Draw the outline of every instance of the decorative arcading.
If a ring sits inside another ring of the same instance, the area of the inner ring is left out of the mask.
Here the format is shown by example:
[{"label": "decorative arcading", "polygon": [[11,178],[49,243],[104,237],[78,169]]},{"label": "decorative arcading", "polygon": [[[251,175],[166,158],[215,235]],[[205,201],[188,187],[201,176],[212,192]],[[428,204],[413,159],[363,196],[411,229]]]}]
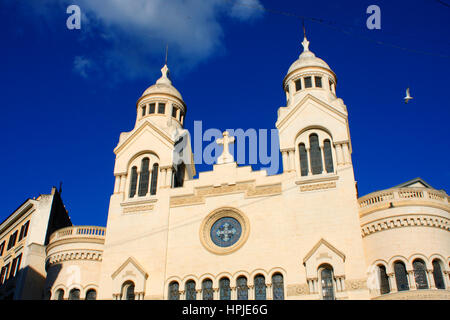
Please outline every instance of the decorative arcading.
[{"label": "decorative arcading", "polygon": [[418,227],[422,226],[439,228],[445,230],[450,231],[450,220],[444,217],[433,216],[429,215],[403,215],[399,216],[393,216],[379,219],[365,224],[361,226],[362,238],[370,234],[381,231],[391,229],[405,227]]},{"label": "decorative arcading", "polygon": [[100,251],[86,250],[78,250],[76,251],[71,251],[58,253],[50,255],[47,259],[47,262],[51,264],[67,261],[74,260],[80,260],[101,261],[102,259],[102,252]]}]

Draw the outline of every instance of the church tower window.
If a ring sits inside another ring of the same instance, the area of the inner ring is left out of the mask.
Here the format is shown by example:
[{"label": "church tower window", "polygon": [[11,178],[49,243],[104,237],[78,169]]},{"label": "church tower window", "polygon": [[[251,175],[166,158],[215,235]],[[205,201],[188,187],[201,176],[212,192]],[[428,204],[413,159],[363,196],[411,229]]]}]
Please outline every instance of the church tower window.
[{"label": "church tower window", "polygon": [[425,263],[420,259],[416,259],[413,263],[413,267],[415,280],[417,288],[418,289],[428,289],[428,283],[427,279]]},{"label": "church tower window", "polygon": [[135,196],[136,195],[137,179],[137,168],[138,167],[134,166],[131,171],[130,188],[129,197],[131,198]]},{"label": "church tower window", "polygon": [[409,290],[406,268],[402,261],[396,261],[394,264],[394,269],[397,287],[397,291],[402,291]]},{"label": "church tower window", "polygon": [[315,87],[321,88],[322,86],[322,78],[317,76],[314,77],[315,81]]},{"label": "church tower window", "polygon": [[273,300],[284,300],[284,284],[283,275],[279,273],[277,273],[272,276]]},{"label": "church tower window", "polygon": [[302,143],[300,144],[299,145],[299,150],[300,162],[301,176],[307,176],[308,174],[308,160],[306,148],[304,144]]},{"label": "church tower window", "polygon": [[143,105],[142,108],[142,116],[145,116],[146,114],[146,105]]},{"label": "church tower window", "polygon": [[133,282],[131,281],[126,281],[122,286],[122,300],[135,300],[135,286]]},{"label": "church tower window", "polygon": [[141,164],[141,169],[139,183],[139,187],[138,196],[144,196],[147,194],[149,185],[149,178],[150,174],[149,167],[149,158],[143,158]]},{"label": "church tower window", "polygon": [[390,288],[388,276],[387,275],[385,266],[381,265],[379,265],[378,268],[379,273],[380,289],[380,293],[382,294],[386,294],[390,292]]},{"label": "church tower window", "polygon": [[440,261],[438,259],[434,259],[432,263],[433,269],[433,276],[435,284],[435,287],[438,289],[445,289],[445,285]]},{"label": "church tower window", "polygon": [[165,114],[165,103],[159,103],[158,106],[158,113],[161,114]]},{"label": "church tower window", "polygon": [[256,300],[266,300],[266,290],[265,277],[262,275],[256,275],[254,279],[255,301]]},{"label": "church tower window", "polygon": [[220,279],[219,284],[220,296],[220,300],[231,300],[231,295],[230,280],[227,278],[225,277]]},{"label": "church tower window", "polygon": [[309,139],[310,141],[310,158],[311,164],[312,174],[321,174],[323,169],[322,166],[322,159],[321,150],[319,144],[318,135],[316,134],[311,134]]},{"label": "church tower window", "polygon": [[179,286],[178,282],[174,281],[172,281],[169,285],[169,300],[179,300],[180,298]]},{"label": "church tower window", "polygon": [[237,279],[237,300],[248,300],[248,291],[247,278],[244,276],[242,276]]},{"label": "church tower window", "polygon": [[335,300],[334,291],[333,274],[333,270],[331,266],[329,265],[325,265],[319,268],[320,274],[320,279],[322,295],[323,300]]},{"label": "church tower window", "polygon": [[155,163],[152,168],[151,183],[150,189],[150,193],[151,195],[155,195],[156,194],[157,186],[158,173],[159,169],[159,165],[156,163]]},{"label": "church tower window", "polygon": [[196,292],[195,285],[196,287],[195,281],[191,280],[190,279],[187,283],[186,281],[185,288],[186,296],[186,300],[196,300]]},{"label": "church tower window", "polygon": [[212,280],[208,279],[205,279],[202,283],[202,290],[203,300],[213,300],[213,290],[212,286],[213,286]]},{"label": "church tower window", "polygon": [[174,105],[172,108],[172,117],[176,119],[177,113],[177,109]]},{"label": "church tower window", "polygon": [[310,76],[306,77],[304,79],[305,88],[311,88],[312,86],[312,77]]},{"label": "church tower window", "polygon": [[78,289],[72,289],[69,293],[69,300],[80,300],[80,290]]},{"label": "church tower window", "polygon": [[150,103],[149,106],[149,114],[151,114],[155,113],[155,108],[156,104],[154,103]]},{"label": "church tower window", "polygon": [[334,170],[333,165],[332,152],[330,140],[328,140],[328,139],[324,141],[324,157],[326,169],[327,173],[332,173]]},{"label": "church tower window", "polygon": [[300,91],[302,89],[301,80],[302,79],[298,79],[295,81],[295,85],[296,91]]}]

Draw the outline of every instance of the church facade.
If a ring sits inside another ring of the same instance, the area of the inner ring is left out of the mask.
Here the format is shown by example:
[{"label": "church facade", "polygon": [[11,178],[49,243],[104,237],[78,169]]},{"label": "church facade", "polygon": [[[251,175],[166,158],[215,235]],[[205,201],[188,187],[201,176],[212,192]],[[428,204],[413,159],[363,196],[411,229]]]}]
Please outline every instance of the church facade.
[{"label": "church facade", "polygon": [[[284,170],[279,174],[267,175],[266,171],[253,171],[250,166],[238,166],[228,151],[228,144],[232,138],[225,132],[221,142],[225,149],[212,171],[200,172],[197,179],[189,138],[179,139],[187,109],[181,95],[169,79],[167,66],[163,66],[161,78],[143,93],[136,103],[137,116],[134,130],[121,134],[115,150],[114,190],[111,196],[106,228],[83,226],[69,226],[52,233],[45,251],[46,281],[42,289],[45,299],[86,299],[253,300],[360,299],[450,299],[450,213],[449,198],[445,191],[435,189],[419,178],[395,187],[358,197],[351,156],[352,149],[346,104],[337,95],[337,77],[328,64],[309,50],[309,43],[305,36],[303,44],[304,50],[289,69],[283,81],[287,105],[278,109],[277,127]],[[184,146],[181,156],[177,146],[182,141]]]}]

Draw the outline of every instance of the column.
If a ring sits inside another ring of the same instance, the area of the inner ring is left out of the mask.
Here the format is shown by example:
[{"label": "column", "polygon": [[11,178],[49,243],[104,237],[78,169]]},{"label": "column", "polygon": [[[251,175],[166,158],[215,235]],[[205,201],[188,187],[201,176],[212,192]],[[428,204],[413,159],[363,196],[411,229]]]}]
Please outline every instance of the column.
[{"label": "column", "polygon": [[312,175],[312,167],[311,165],[312,161],[311,163],[310,148],[308,147],[306,147],[306,151],[308,162],[308,176]]},{"label": "column", "polygon": [[202,293],[202,289],[196,289],[196,300],[203,300]]},{"label": "column", "polygon": [[290,167],[290,171],[295,171],[295,158],[294,160],[295,149],[291,150],[288,151]]},{"label": "column", "polygon": [[186,300],[186,298],[185,291],[183,290],[181,290],[179,291],[180,295],[180,300]]},{"label": "column", "polygon": [[166,177],[165,186],[169,188],[171,187],[172,177],[172,168],[170,167],[169,166],[166,170]]},{"label": "column", "polygon": [[230,287],[231,291],[231,300],[237,300],[237,296],[236,287]]},{"label": "column", "polygon": [[432,289],[436,289],[435,284],[434,278],[433,271],[434,270],[430,269],[428,270],[427,271],[427,279],[429,284],[429,288]]},{"label": "column", "polygon": [[288,158],[287,151],[282,151],[282,158],[283,168],[283,172],[288,172],[289,170]]},{"label": "column", "polygon": [[293,81],[290,81],[288,85],[289,89],[289,102],[291,103],[293,101],[293,97],[295,90],[295,86]]},{"label": "column", "polygon": [[343,291],[342,288],[341,277],[335,277],[336,287],[336,291],[339,292]]},{"label": "column", "polygon": [[343,164],[342,153],[342,145],[340,144],[335,144],[336,161],[337,165],[337,166],[341,166]]},{"label": "column", "polygon": [[127,177],[126,174],[122,174],[121,177],[120,181],[120,185],[119,192],[121,193],[125,192],[126,178]]},{"label": "column", "polygon": [[414,272],[413,270],[408,270],[410,271],[407,271],[409,283],[409,286],[410,290],[414,290],[416,289],[416,285],[415,281]]},{"label": "column", "polygon": [[386,275],[388,275],[389,284],[390,288],[390,292],[393,293],[397,292],[398,291],[396,282],[394,277],[394,273],[390,273]]},{"label": "column", "polygon": [[325,165],[325,158],[324,147],[322,144],[320,147],[321,153],[322,169],[322,174],[326,174],[327,173]]},{"label": "column", "polygon": [[219,288],[213,288],[213,299],[216,300],[220,300]]},{"label": "column", "polygon": [[348,143],[344,143],[343,147],[344,153],[344,163],[347,164],[351,164],[351,158],[349,150],[349,145]]},{"label": "column", "polygon": [[255,298],[254,285],[248,285],[248,299],[251,300],[255,300]]},{"label": "column", "polygon": [[266,296],[267,300],[273,300],[273,293],[272,284],[270,283],[266,285]]}]

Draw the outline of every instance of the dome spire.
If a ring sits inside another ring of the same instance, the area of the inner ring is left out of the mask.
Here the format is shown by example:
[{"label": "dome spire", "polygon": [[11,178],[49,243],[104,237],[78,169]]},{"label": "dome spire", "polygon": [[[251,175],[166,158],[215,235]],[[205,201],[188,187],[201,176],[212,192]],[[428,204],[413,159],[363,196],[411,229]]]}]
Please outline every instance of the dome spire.
[{"label": "dome spire", "polygon": [[156,84],[163,84],[170,85],[172,84],[170,79],[169,78],[168,74],[169,72],[169,67],[168,69],[167,64],[165,64],[161,70],[162,75],[156,82]]},{"label": "dome spire", "polygon": [[303,20],[303,27],[304,39],[302,43],[304,50],[303,52],[308,52],[309,50],[309,41],[307,40],[305,27],[304,22]]}]

